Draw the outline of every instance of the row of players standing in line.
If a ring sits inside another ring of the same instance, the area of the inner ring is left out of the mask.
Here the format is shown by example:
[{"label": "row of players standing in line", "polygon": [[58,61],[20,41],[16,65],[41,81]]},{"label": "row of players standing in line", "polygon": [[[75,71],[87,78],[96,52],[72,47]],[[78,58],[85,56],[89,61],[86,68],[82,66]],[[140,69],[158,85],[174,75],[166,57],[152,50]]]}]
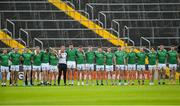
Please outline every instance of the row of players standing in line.
[{"label": "row of players standing in line", "polygon": [[[163,79],[162,84],[165,84],[165,74],[166,63],[169,63],[169,67],[171,71],[171,75],[170,77],[175,84],[175,75],[177,67],[178,61],[178,53],[176,52],[174,47],[171,47],[171,50],[167,52],[161,44],[160,48],[157,52],[152,48],[149,53],[145,53],[143,48],[141,48],[139,53],[135,53],[133,48],[131,48],[129,53],[126,52],[123,47],[118,47],[116,52],[112,52],[110,47],[107,48],[107,52],[104,52],[100,46],[97,51],[93,51],[92,47],[90,45],[85,53],[82,46],[77,49],[74,48],[72,44],[70,44],[68,49],[65,52],[65,47],[63,45],[58,52],[52,48],[50,52],[48,48],[44,51],[40,51],[40,47],[36,47],[36,50],[32,53],[29,52],[27,47],[22,54],[18,53],[18,49],[16,47],[12,52],[8,53],[7,50],[3,50],[3,52],[0,56],[2,77],[2,86],[6,86],[7,73],[10,67],[11,86],[17,85],[18,81],[18,76],[19,66],[22,62],[24,72],[24,76],[27,76],[28,85],[31,85],[30,78],[32,81],[32,85],[34,85],[36,73],[37,75],[37,84],[52,84],[52,80],[54,80],[54,85],[56,85],[56,80],[58,75],[58,86],[60,83],[61,70],[64,74],[64,83],[66,86],[66,68],[68,73],[68,82],[70,85],[74,85],[74,71],[76,67],[78,71],[77,84],[80,85],[80,74],[82,74],[82,80],[81,84],[84,85],[85,73],[86,75],[86,84],[88,84],[88,81],[91,77],[91,83],[93,83],[92,76],[92,71],[96,70],[96,84],[99,85],[99,80],[101,85],[103,85],[103,76],[105,73],[106,80],[109,73],[112,85],[117,84],[121,85],[126,84],[130,84],[134,85],[134,81],[136,78],[136,69],[138,74],[138,83],[141,84],[141,79],[144,85],[145,76],[144,78],[145,64],[145,60],[148,56],[149,63],[148,67],[149,67],[151,77],[150,80],[150,85],[155,84],[153,83],[154,77],[153,79],[154,72],[157,68],[159,71],[158,84],[161,84],[160,80]],[[65,68],[58,67],[58,63],[62,63],[60,61],[63,61],[61,54],[65,53],[65,62],[62,62],[66,65]],[[115,79],[113,79],[113,73],[116,75]],[[158,60],[158,67],[156,67],[156,63]],[[39,78],[41,72],[41,83]],[[96,69],[93,68],[96,63]],[[113,66],[113,65],[115,65],[115,72]],[[32,71],[32,79],[31,76],[31,69]],[[60,69],[58,73],[58,68]],[[11,64],[8,62],[11,61]],[[107,79],[106,82],[108,84]],[[142,77],[139,76],[142,75]]]}]

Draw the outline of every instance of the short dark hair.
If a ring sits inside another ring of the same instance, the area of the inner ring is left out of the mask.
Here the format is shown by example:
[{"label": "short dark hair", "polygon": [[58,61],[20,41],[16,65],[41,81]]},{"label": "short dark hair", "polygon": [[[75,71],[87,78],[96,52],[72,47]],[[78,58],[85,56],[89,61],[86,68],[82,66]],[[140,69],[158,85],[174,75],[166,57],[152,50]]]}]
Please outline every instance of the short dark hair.
[{"label": "short dark hair", "polygon": [[69,45],[73,45],[73,43],[71,42],[69,42]]},{"label": "short dark hair", "polygon": [[46,48],[45,51],[48,52],[49,52],[49,48]]}]

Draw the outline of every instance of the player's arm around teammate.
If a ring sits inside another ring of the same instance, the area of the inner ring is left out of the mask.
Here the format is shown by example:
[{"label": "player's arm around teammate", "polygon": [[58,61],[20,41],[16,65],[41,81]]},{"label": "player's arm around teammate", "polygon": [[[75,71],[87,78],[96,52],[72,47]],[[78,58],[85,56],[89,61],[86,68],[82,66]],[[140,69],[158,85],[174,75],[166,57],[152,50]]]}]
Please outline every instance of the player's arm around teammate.
[{"label": "player's arm around teammate", "polygon": [[6,86],[7,76],[8,71],[9,73],[9,59],[10,57],[6,49],[4,49],[2,54],[0,54],[0,60],[1,66],[0,70],[1,68],[2,77],[2,81],[1,86]]},{"label": "player's arm around teammate", "polygon": [[128,83],[125,83],[125,85],[127,85],[131,82],[129,81],[132,81],[131,85],[134,85],[134,81],[136,78],[136,53],[134,52],[134,48],[130,48],[130,52],[128,54],[128,60],[127,58],[128,62],[128,75],[127,73],[128,77],[128,81],[129,79]]},{"label": "player's arm around teammate", "polygon": [[114,59],[114,55],[111,51],[111,48],[109,47],[108,46],[107,51],[105,54],[105,65],[106,63],[105,68],[106,76],[105,74],[106,78],[106,83],[108,86],[108,75],[110,75],[111,85],[114,85],[113,74],[113,67]]},{"label": "player's arm around teammate", "polygon": [[90,46],[89,45],[88,50],[86,53],[86,68],[87,72],[86,79],[86,84],[88,85],[89,84],[88,81],[91,77],[91,85],[93,85],[93,79],[94,65],[95,55],[93,49],[92,51],[92,46]]},{"label": "player's arm around teammate", "polygon": [[178,61],[178,54],[176,50],[175,52],[175,48],[176,47],[172,46],[170,51],[168,51],[168,60],[170,72],[170,83],[172,84],[176,84],[176,73]]},{"label": "player's arm around teammate", "polygon": [[[68,81],[69,85],[74,85],[74,72],[76,68],[76,63],[75,58],[76,60],[76,54],[77,50],[74,48],[73,44],[69,44],[69,48],[66,50],[67,56],[67,66],[68,70],[67,71],[68,77]],[[71,83],[70,81],[71,79]]]},{"label": "player's arm around teammate", "polygon": [[32,72],[32,83],[34,86],[35,79],[37,74],[37,85],[40,85],[40,80],[41,66],[41,59],[42,55],[40,51],[40,48],[38,47],[37,46],[32,56],[33,69]]},{"label": "player's arm around teammate", "polygon": [[[124,85],[122,84],[126,83],[126,79],[128,78],[125,78],[125,72],[127,69],[126,65],[126,61],[127,53],[125,52],[123,47],[118,47],[118,49],[115,53],[115,58],[116,66],[115,64],[116,75],[117,83],[116,81],[117,85],[119,82],[119,85]],[[124,83],[123,81],[124,79]]]},{"label": "player's arm around teammate", "polygon": [[101,85],[105,85],[103,84],[104,72],[104,66],[105,58],[104,53],[101,47],[98,47],[98,49],[95,53],[96,67],[96,82],[98,86],[99,84],[99,79],[101,81]]},{"label": "player's arm around teammate", "polygon": [[54,87],[56,84],[56,82],[58,70],[57,64],[58,66],[58,55],[56,50],[55,49],[51,49],[49,59],[50,70],[49,71],[49,82],[51,86],[52,84],[53,79],[54,81]]},{"label": "player's arm around teammate", "polygon": [[11,86],[15,86],[13,85],[18,86],[18,79],[19,73],[18,75],[19,71],[20,59],[21,55],[22,54],[18,53],[18,48],[15,48],[14,50],[10,55],[11,60],[12,64],[10,68],[11,72]]},{"label": "player's arm around teammate", "polygon": [[150,80],[149,85],[154,85],[154,73],[157,68],[156,65],[156,60],[157,54],[154,49],[155,48],[151,48],[151,50],[147,55],[149,63],[148,65],[148,69],[150,72]]},{"label": "player's arm around teammate", "polygon": [[165,50],[163,45],[160,45],[160,50],[157,51],[158,63],[158,83],[160,86],[161,82],[161,78],[163,80],[162,84],[164,85],[165,83],[166,69],[167,54],[167,51]]},{"label": "player's arm around teammate", "polygon": [[50,57],[49,53],[49,49],[47,48],[48,49],[44,49],[46,50],[41,52],[42,54],[42,59],[41,57],[42,65],[41,63],[42,73],[42,81],[43,85],[49,85],[48,78],[49,80],[49,55]]},{"label": "player's arm around teammate", "polygon": [[146,54],[144,50],[144,48],[140,48],[140,52],[136,54],[137,58],[137,67],[138,79],[138,83],[140,86],[141,82],[140,80],[142,80],[142,85],[144,85],[145,75],[144,76],[145,72],[145,64]]},{"label": "player's arm around teammate", "polygon": [[76,55],[77,59],[76,57],[77,69],[77,82],[78,80],[77,85],[80,85],[80,75],[83,77],[81,77],[82,83],[81,84],[84,85],[85,69],[86,71],[85,64],[85,54],[82,46],[79,46],[77,53],[76,51]]},{"label": "player's arm around teammate", "polygon": [[26,82],[25,84],[27,78],[27,85],[31,86],[30,80],[31,78],[31,65],[32,53],[29,52],[27,48],[25,48],[23,52],[21,57],[22,57],[23,64],[24,78],[24,84],[22,85],[26,86]]}]

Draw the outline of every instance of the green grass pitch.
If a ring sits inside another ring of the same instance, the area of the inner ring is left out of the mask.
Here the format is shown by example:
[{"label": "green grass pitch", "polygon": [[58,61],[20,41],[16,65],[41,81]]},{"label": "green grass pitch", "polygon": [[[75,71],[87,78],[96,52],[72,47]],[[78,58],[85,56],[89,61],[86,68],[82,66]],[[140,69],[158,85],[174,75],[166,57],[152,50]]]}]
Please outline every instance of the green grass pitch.
[{"label": "green grass pitch", "polygon": [[180,85],[156,85],[152,86],[146,85],[135,85],[133,86],[50,86],[43,86],[25,87],[19,86],[21,87],[0,87],[0,105],[139,105],[137,106],[142,105],[142,106],[146,105],[150,106],[151,105],[180,105]]}]

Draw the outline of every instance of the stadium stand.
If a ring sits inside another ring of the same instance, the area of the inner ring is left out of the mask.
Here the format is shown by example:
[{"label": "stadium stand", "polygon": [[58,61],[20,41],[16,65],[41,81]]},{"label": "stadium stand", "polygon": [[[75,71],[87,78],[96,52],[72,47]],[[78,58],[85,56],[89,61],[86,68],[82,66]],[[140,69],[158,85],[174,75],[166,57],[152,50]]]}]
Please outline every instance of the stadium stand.
[{"label": "stadium stand", "polygon": [[[29,44],[31,44],[27,46],[33,47],[34,38],[41,39],[44,47],[57,47],[60,45],[65,44],[69,41],[73,41],[75,46],[80,45],[89,45],[98,46],[96,45],[105,46],[113,46],[113,43],[101,37],[114,35],[113,36],[122,38],[127,37],[135,42],[135,46],[146,45],[150,42],[151,45],[156,46],[162,44],[167,46],[172,45],[177,45],[179,42],[179,32],[180,28],[179,22],[180,0],[115,0],[76,0],[63,0],[63,2],[77,11],[61,10],[58,8],[54,5],[46,0],[41,0],[13,1],[8,1],[2,0],[0,3],[1,28],[6,28],[14,34],[15,38],[21,37],[27,44],[27,36],[23,36],[29,34]],[[80,17],[81,19],[75,21],[75,11],[80,13],[87,19]],[[89,24],[91,21],[97,25],[101,26],[97,30],[95,26],[93,26],[90,28],[83,23]],[[8,18],[14,25],[14,29],[11,23],[6,21]],[[110,35],[106,35],[107,33],[101,33],[105,29],[108,33]],[[141,37],[147,40],[144,40],[141,45]],[[79,38],[75,40],[71,40],[67,38]],[[23,31],[19,31],[21,29],[26,29]],[[59,40],[54,40],[55,38],[59,38]],[[21,35],[18,34],[22,32]]]}]

